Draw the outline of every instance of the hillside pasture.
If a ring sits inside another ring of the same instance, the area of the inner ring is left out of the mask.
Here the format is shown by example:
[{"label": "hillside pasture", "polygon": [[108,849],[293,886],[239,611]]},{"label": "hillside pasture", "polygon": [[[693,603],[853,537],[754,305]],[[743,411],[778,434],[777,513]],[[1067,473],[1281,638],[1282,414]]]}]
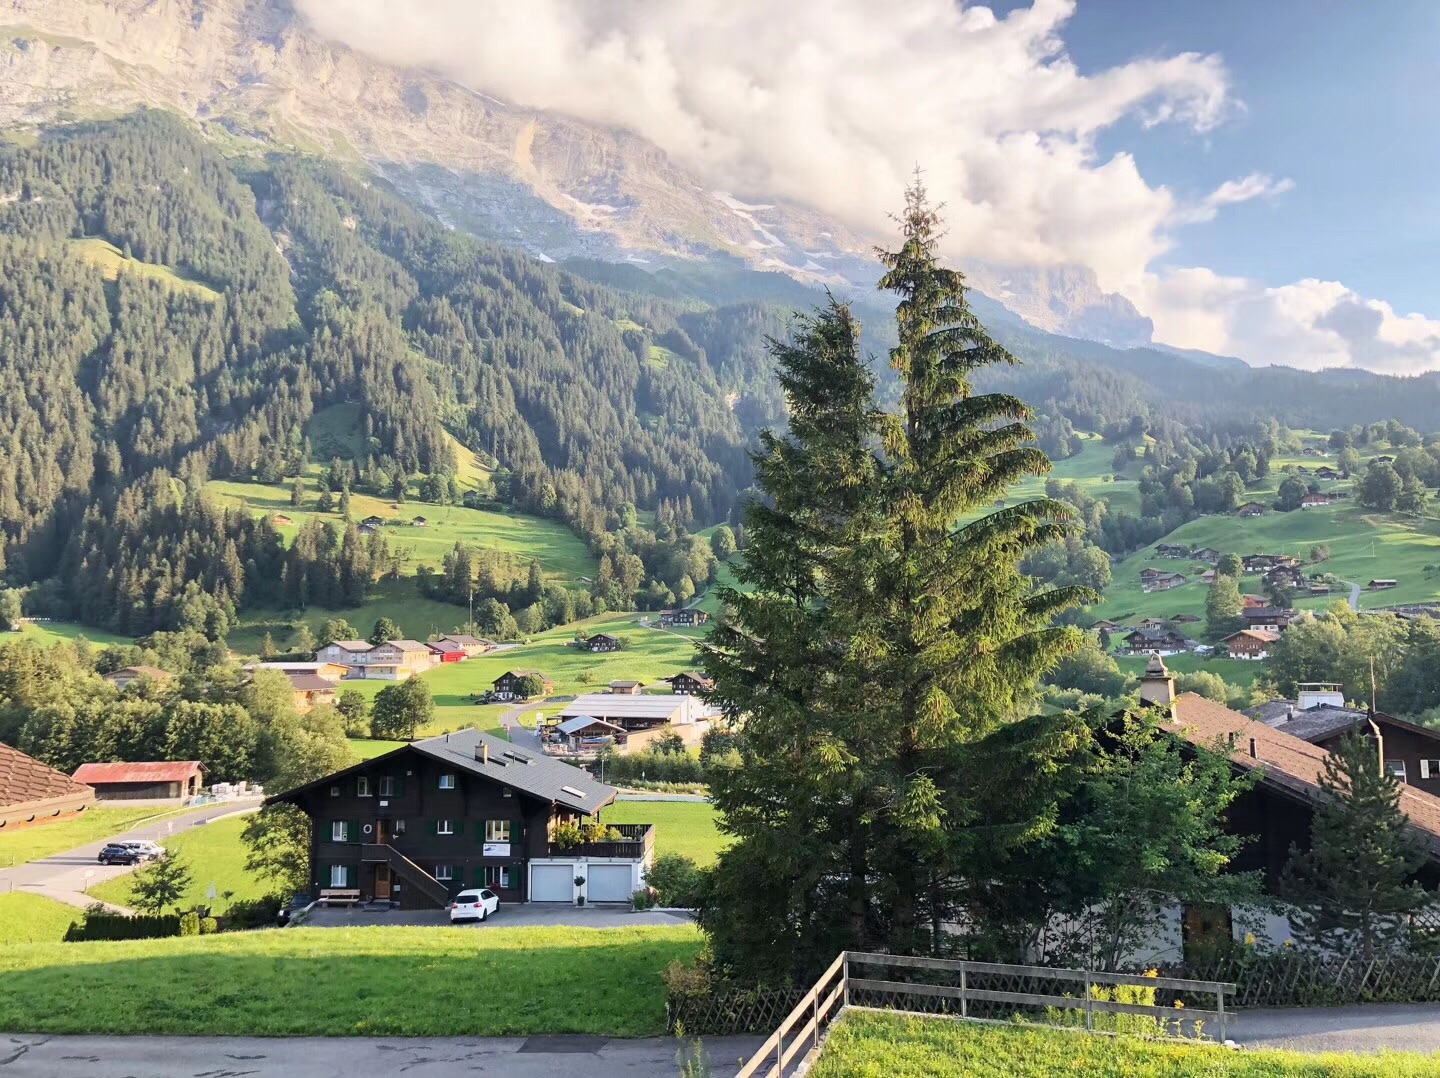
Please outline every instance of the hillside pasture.
[{"label": "hillside pasture", "polygon": [[[245,815],[218,820],[202,825],[190,827],[160,841],[166,848],[181,857],[191,872],[191,885],[177,904],[181,909],[208,904],[218,913],[223,913],[231,902],[259,898],[280,889],[275,883],[247,871],[244,865],[246,849],[240,837],[249,817]],[[90,893],[104,901],[123,906],[133,905],[133,888],[135,876],[131,872],[92,886]],[[218,896],[212,901],[207,896],[212,882]],[[233,896],[228,900],[224,897],[228,892]]]},{"label": "hillside pasture", "polygon": [[157,282],[172,290],[187,293],[209,301],[218,300],[221,294],[202,282],[172,267],[144,262],[126,255],[112,243],[97,237],[88,237],[69,241],[70,250],[82,260],[98,268],[106,280],[115,281],[123,272]]}]

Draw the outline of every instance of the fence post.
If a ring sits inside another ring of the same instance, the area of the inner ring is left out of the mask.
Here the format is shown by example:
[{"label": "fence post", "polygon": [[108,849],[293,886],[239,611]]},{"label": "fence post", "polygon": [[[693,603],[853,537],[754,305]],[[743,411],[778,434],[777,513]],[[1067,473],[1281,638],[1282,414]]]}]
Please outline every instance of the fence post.
[{"label": "fence post", "polygon": [[777,1078],[784,1078],[784,1066],[783,1062],[784,1056],[784,1035],[782,1030],[777,1030],[776,1063],[776,1070]]},{"label": "fence post", "polygon": [[819,1036],[820,1032],[820,1017],[819,1013],[820,987],[818,984],[812,1000],[812,1015],[813,1021],[812,1044],[812,1050],[818,1049]]},{"label": "fence post", "polygon": [[1223,985],[1217,985],[1217,1021],[1219,1029],[1218,1036],[1218,1041],[1223,1044],[1226,1039],[1226,1023],[1227,1019],[1224,1004],[1224,990]]},{"label": "fence post", "polygon": [[843,989],[843,1006],[848,1008],[850,1005],[849,976],[849,957],[848,950],[844,952],[844,959],[842,967]]},{"label": "fence post", "polygon": [[968,984],[967,967],[962,964],[960,972],[960,991],[961,1015],[962,1019],[968,1018]]},{"label": "fence post", "polygon": [[1091,978],[1087,974],[1084,985],[1085,999],[1084,1014],[1085,1026],[1087,1032],[1094,1032],[1093,1011],[1093,995]]}]

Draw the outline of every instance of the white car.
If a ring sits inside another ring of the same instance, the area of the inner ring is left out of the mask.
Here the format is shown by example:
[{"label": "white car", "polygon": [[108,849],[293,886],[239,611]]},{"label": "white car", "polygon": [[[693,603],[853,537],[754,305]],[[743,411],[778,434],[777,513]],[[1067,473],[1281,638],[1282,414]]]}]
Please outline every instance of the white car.
[{"label": "white car", "polygon": [[489,915],[498,911],[499,897],[488,888],[465,890],[456,895],[448,909],[451,922],[470,920],[485,921]]},{"label": "white car", "polygon": [[156,860],[166,853],[165,848],[149,840],[127,840],[118,844],[138,851],[145,860]]}]

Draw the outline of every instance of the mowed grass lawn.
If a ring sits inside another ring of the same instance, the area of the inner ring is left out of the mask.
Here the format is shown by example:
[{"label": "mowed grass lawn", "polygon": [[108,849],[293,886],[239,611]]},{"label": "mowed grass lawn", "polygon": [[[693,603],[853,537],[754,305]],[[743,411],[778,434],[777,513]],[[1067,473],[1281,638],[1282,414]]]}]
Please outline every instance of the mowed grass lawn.
[{"label": "mowed grass lawn", "polygon": [[986,1025],[949,1019],[910,1017],[853,1010],[837,1023],[811,1075],[815,1078],[1067,1078],[1075,1074],[1099,1078],[1416,1078],[1440,1074],[1440,1060],[1417,1053],[1390,1053],[1378,1055],[1307,1054],[1274,1050],[1238,1051],[1211,1044],[1181,1044],[1053,1030]]},{"label": "mowed grass lawn", "polygon": [[0,945],[7,947],[18,944],[61,941],[71,923],[82,919],[83,911],[42,896],[21,891],[0,894]]},{"label": "mowed grass lawn", "polygon": [[[246,849],[240,837],[249,815],[228,818],[191,828],[159,840],[161,844],[183,858],[191,873],[191,886],[178,904],[182,909],[202,904],[211,905],[219,914],[229,906],[224,893],[233,891],[233,900],[257,899],[278,889],[273,881],[249,873],[244,866]],[[90,893],[102,900],[124,906],[132,906],[134,873],[116,877],[90,888]],[[218,896],[212,903],[207,897],[212,881]]]},{"label": "mowed grass lawn", "polygon": [[665,1029],[665,990],[659,974],[671,961],[692,961],[702,939],[694,926],[603,929],[563,928],[396,928],[275,929],[197,937],[77,944],[27,944],[0,949],[0,1028],[12,1032],[98,1034],[314,1036],[489,1036],[574,1033],[621,1037],[661,1036]]},{"label": "mowed grass lawn", "polygon": [[618,801],[602,810],[602,820],[608,824],[650,823],[656,826],[656,854],[676,853],[689,857],[702,867],[713,864],[719,854],[731,841],[729,836],[721,834],[716,825],[716,810],[707,802],[650,801]]},{"label": "mowed grass lawn", "polygon": [[125,832],[145,821],[163,817],[167,813],[152,806],[123,808],[91,807],[78,816],[13,830],[6,828],[0,832],[0,868],[25,863],[65,851]]}]

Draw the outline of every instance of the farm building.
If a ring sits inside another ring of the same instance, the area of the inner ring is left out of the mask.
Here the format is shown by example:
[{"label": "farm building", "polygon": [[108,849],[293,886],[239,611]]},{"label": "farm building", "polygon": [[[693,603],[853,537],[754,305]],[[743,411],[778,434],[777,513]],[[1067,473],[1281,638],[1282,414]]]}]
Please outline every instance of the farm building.
[{"label": "farm building", "polygon": [[167,681],[175,677],[171,673],[158,667],[143,665],[124,667],[106,675],[105,678],[118,688],[124,690],[131,684],[143,678],[147,678],[157,681]]},{"label": "farm building", "polygon": [[629,734],[624,727],[604,720],[588,716],[576,716],[546,728],[543,735],[547,745],[559,746],[571,752],[593,751],[604,745],[625,746]]},{"label": "farm building", "polygon": [[1191,555],[1195,559],[1212,564],[1218,563],[1223,553],[1214,547],[1202,547],[1193,551]]},{"label": "farm building", "polygon": [[332,682],[338,682],[348,675],[349,669],[346,665],[327,661],[308,662],[265,661],[245,665],[243,669],[247,672],[263,669],[277,671],[289,675],[300,673],[312,674]]},{"label": "farm building", "polygon": [[638,695],[643,690],[645,683],[637,680],[617,680],[609,682],[609,690],[611,694],[626,695]]},{"label": "farm building", "polygon": [[0,834],[8,834],[20,828],[70,817],[83,812],[96,800],[96,794],[93,788],[7,745],[0,743]]},{"label": "farm building", "polygon": [[1142,591],[1151,592],[1169,590],[1184,584],[1187,578],[1181,573],[1155,572],[1147,576],[1142,572]]},{"label": "farm building", "polygon": [[1267,629],[1283,632],[1298,615],[1294,609],[1261,606],[1246,608],[1241,612],[1248,629]]},{"label": "farm building", "polygon": [[366,679],[403,680],[430,669],[437,659],[427,645],[418,641],[401,639],[388,641],[374,646],[368,651],[364,664],[360,667]]},{"label": "farm building", "polygon": [[1399,582],[1395,579],[1385,578],[1371,579],[1367,586],[1369,590],[1384,590],[1396,587]]},{"label": "farm building", "polygon": [[469,656],[464,647],[453,641],[440,640],[427,642],[426,646],[441,664],[460,662],[467,660]]},{"label": "farm building", "polygon": [[1268,657],[1268,650],[1280,637],[1280,632],[1270,629],[1244,629],[1231,634],[1223,639],[1228,655],[1232,658],[1250,660],[1263,660]]},{"label": "farm building", "polygon": [[438,642],[452,643],[460,646],[468,657],[473,657],[495,649],[496,645],[494,641],[465,634],[450,634],[439,638]]},{"label": "farm building", "polygon": [[1243,518],[1250,518],[1262,516],[1267,510],[1266,506],[1258,502],[1253,501],[1240,504],[1235,511],[1235,516]]},{"label": "farm building", "polygon": [[146,762],[85,763],[78,768],[72,777],[77,781],[94,788],[98,800],[132,800],[145,799],[168,800],[189,798],[198,794],[202,789],[204,766],[198,761],[150,761]]},{"label": "farm building", "polygon": [[1331,500],[1329,494],[1317,493],[1306,494],[1301,500],[1300,505],[1301,510],[1328,505]]},{"label": "farm building", "polygon": [[668,610],[661,613],[660,618],[661,624],[675,626],[697,626],[703,624],[709,620],[709,614],[704,611],[692,608]]},{"label": "farm building", "polygon": [[1196,646],[1195,642],[1186,638],[1182,634],[1171,628],[1143,628],[1134,630],[1123,638],[1126,651],[1131,654],[1145,654],[1150,653],[1164,655],[1188,652]]},{"label": "farm building", "polygon": [[578,696],[559,713],[560,722],[580,716],[608,721],[629,731],[665,725],[688,725],[711,716],[711,711],[697,699],[682,695],[632,695],[604,693],[589,693]]}]

